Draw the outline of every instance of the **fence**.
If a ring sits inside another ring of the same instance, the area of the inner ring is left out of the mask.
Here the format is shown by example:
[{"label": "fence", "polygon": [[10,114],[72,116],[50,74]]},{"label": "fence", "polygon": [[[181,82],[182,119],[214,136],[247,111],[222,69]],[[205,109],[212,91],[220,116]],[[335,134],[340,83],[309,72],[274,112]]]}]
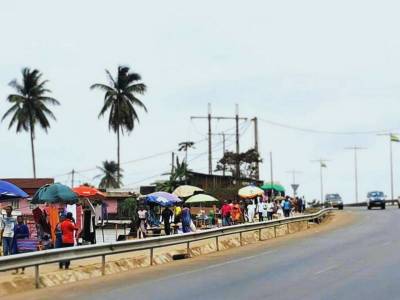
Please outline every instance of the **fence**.
[{"label": "fence", "polygon": [[264,222],[246,224],[223,227],[197,232],[177,235],[157,237],[138,240],[116,242],[107,244],[91,245],[68,248],[54,249],[30,253],[0,257],[0,272],[25,267],[35,267],[35,285],[38,289],[40,284],[39,266],[52,263],[57,263],[63,260],[76,260],[97,257],[101,257],[102,267],[102,276],[105,272],[106,256],[130,252],[145,250],[149,250],[150,260],[150,264],[153,265],[154,249],[182,244],[186,244],[187,254],[190,255],[190,243],[210,239],[215,239],[217,251],[219,251],[219,238],[228,235],[239,234],[240,238],[240,244],[243,244],[242,233],[253,231],[258,231],[259,240],[262,240],[261,229],[274,228],[276,237],[276,228],[280,226],[289,224],[299,222],[310,221],[319,223],[332,209],[323,209],[317,213]]}]

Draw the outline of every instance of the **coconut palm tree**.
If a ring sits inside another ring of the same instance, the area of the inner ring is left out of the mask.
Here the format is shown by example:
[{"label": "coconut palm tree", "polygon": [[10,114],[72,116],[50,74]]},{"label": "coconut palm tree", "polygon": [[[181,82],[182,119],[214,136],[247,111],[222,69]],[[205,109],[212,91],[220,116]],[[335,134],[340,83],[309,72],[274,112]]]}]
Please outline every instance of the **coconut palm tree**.
[{"label": "coconut palm tree", "polygon": [[42,74],[36,69],[23,68],[22,73],[22,82],[20,83],[15,79],[8,84],[17,92],[14,94],[10,94],[7,99],[12,105],[2,117],[2,121],[7,117],[12,115],[9,125],[9,129],[15,125],[17,134],[18,132],[25,131],[30,133],[32,162],[33,166],[33,177],[36,178],[35,148],[34,149],[35,130],[37,123],[47,133],[50,123],[48,119],[49,118],[56,120],[55,116],[47,106],[48,105],[59,105],[60,103],[55,99],[47,95],[52,92],[46,88],[47,80],[42,80]]},{"label": "coconut palm tree", "polygon": [[135,94],[143,95],[146,91],[146,85],[141,82],[141,77],[138,73],[130,72],[129,67],[119,65],[116,78],[114,78],[108,70],[106,70],[107,78],[108,76],[109,85],[96,83],[98,84],[92,84],[91,89],[98,89],[104,91],[104,104],[98,116],[99,118],[105,115],[106,112],[109,111],[109,128],[117,134],[117,164],[118,168],[117,173],[117,178],[120,178],[120,132],[124,133],[125,131],[129,133],[134,129],[135,122],[140,121],[135,106],[139,107],[143,109],[147,112],[145,105],[137,98]]},{"label": "coconut palm tree", "polygon": [[187,165],[187,163],[188,149],[193,148],[195,143],[191,141],[187,141],[179,143],[179,147],[178,151],[184,151],[185,153],[185,161]]},{"label": "coconut palm tree", "polygon": [[[114,161],[107,161],[107,160],[102,162],[102,166],[97,168],[103,173],[96,176],[94,177],[97,178],[101,178],[99,185],[99,188],[105,189],[108,188],[118,188],[122,185],[121,178],[123,177],[121,173],[123,170],[119,168],[118,169],[118,164]],[[119,176],[118,178],[118,171],[120,171]]]}]

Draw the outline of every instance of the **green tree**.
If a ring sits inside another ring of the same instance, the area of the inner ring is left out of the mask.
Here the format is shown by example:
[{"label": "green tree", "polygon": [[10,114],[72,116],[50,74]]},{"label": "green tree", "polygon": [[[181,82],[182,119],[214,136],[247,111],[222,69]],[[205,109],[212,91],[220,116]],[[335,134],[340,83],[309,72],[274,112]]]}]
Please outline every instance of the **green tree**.
[{"label": "green tree", "polygon": [[106,70],[107,78],[108,76],[109,85],[97,83],[92,85],[90,89],[98,89],[104,91],[104,104],[98,116],[99,118],[102,117],[109,111],[109,118],[108,122],[110,130],[114,131],[117,135],[117,164],[118,168],[117,172],[118,182],[120,175],[120,131],[123,135],[125,131],[129,133],[134,129],[135,122],[139,122],[138,114],[135,107],[139,107],[143,109],[147,112],[147,107],[136,97],[136,93],[142,95],[146,92],[146,85],[141,82],[141,77],[138,73],[130,72],[129,67],[119,65],[116,78],[114,78],[108,70]]},{"label": "green tree", "polygon": [[[105,189],[110,188],[119,188],[121,185],[121,178],[123,177],[121,173],[123,170],[118,168],[118,164],[114,161],[107,161],[107,160],[102,162],[102,166],[97,168],[102,171],[102,173],[94,177],[97,178],[101,178],[99,185],[99,188]],[[120,173],[118,178],[118,169]]]},{"label": "green tree", "polygon": [[14,94],[10,94],[7,99],[12,105],[2,117],[2,121],[7,117],[12,115],[8,129],[15,125],[17,134],[18,132],[25,131],[30,133],[32,162],[33,168],[33,177],[36,178],[36,173],[35,150],[34,144],[35,136],[35,130],[37,123],[47,133],[48,129],[50,126],[49,118],[56,120],[55,116],[47,106],[48,105],[59,105],[60,103],[55,99],[47,95],[52,92],[46,88],[47,80],[42,80],[42,74],[36,69],[32,70],[28,68],[24,68],[22,71],[22,82],[20,83],[15,79],[8,84],[17,92]]},{"label": "green tree", "polygon": [[135,232],[137,228],[138,219],[137,212],[138,207],[137,202],[138,202],[136,198],[127,198],[122,202],[121,207],[121,212],[123,216],[128,217],[131,221],[131,233]]},{"label": "green tree", "polygon": [[248,151],[241,153],[237,154],[234,152],[225,152],[224,156],[220,159],[217,165],[216,171],[221,171],[225,169],[231,173],[235,177],[237,176],[236,171],[236,164],[239,160],[240,172],[240,177],[255,178],[256,166],[256,162],[261,163],[262,159],[255,149],[249,149]]}]

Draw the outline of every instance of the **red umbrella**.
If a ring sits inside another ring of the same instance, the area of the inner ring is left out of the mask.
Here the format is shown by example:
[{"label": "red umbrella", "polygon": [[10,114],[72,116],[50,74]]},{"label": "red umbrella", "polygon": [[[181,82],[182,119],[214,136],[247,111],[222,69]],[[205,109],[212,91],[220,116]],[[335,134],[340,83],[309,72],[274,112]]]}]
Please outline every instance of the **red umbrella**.
[{"label": "red umbrella", "polygon": [[105,194],[101,192],[97,189],[93,187],[83,185],[73,188],[73,190],[78,196],[83,197],[101,196],[103,197],[107,196]]}]

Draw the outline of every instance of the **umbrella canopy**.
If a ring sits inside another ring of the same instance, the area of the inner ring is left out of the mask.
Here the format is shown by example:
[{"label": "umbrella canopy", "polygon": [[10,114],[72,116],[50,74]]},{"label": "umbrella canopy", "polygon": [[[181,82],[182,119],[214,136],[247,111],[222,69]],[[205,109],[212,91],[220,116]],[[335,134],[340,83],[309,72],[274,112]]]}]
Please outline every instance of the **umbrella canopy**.
[{"label": "umbrella canopy", "polygon": [[165,192],[154,192],[156,193],[152,193],[145,196],[147,203],[152,203],[157,204],[164,207],[169,206],[173,206],[183,200],[180,199],[175,195]]},{"label": "umbrella canopy", "polygon": [[246,186],[248,187],[241,188],[238,192],[238,194],[240,197],[249,199],[250,198],[254,198],[258,196],[262,196],[264,193],[265,192],[261,189],[255,186]]},{"label": "umbrella canopy", "polygon": [[15,185],[11,183],[6,181],[0,180],[0,201],[3,200],[13,199],[18,198],[25,198],[29,197],[29,195]]},{"label": "umbrella canopy", "polygon": [[266,190],[272,190],[272,189],[278,192],[285,192],[285,188],[281,185],[278,183],[273,183],[273,184],[269,182],[261,186],[261,189]]},{"label": "umbrella canopy", "polygon": [[173,194],[179,197],[185,198],[193,196],[196,192],[203,192],[203,189],[193,186],[187,185],[183,185],[178,187],[173,191]]},{"label": "umbrella canopy", "polygon": [[218,199],[215,198],[209,195],[205,194],[198,194],[189,198],[185,203],[193,204],[198,203],[215,203],[219,202]]},{"label": "umbrella canopy", "polygon": [[56,203],[65,203],[74,204],[78,202],[78,195],[67,186],[59,183],[54,183],[56,184],[46,185],[42,187],[37,191],[33,197],[32,202],[33,204]]},{"label": "umbrella canopy", "polygon": [[105,197],[105,194],[101,192],[97,189],[93,187],[83,185],[73,188],[73,190],[78,196],[83,197],[87,197],[100,196]]}]

